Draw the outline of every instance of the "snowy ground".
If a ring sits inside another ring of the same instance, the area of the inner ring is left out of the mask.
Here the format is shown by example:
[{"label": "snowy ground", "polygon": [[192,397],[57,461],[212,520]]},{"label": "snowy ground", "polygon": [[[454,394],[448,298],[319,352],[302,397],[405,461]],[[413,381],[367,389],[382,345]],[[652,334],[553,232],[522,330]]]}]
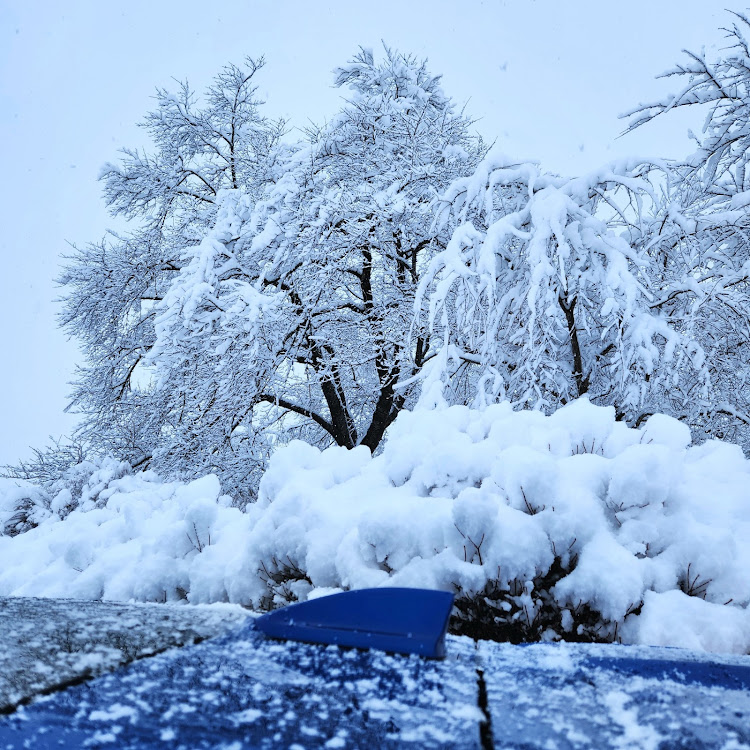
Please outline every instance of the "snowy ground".
[{"label": "snowy ground", "polygon": [[30,698],[111,670],[145,656],[155,654],[169,648],[197,642],[226,632],[246,619],[248,613],[238,606],[226,605],[202,606],[177,606],[24,598],[0,598],[0,715]]}]

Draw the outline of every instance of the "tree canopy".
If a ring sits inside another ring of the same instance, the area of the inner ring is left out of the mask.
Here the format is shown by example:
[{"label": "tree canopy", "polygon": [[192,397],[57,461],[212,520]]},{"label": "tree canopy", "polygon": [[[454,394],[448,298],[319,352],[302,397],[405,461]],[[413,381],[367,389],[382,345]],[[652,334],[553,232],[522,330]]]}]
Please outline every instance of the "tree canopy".
[{"label": "tree canopy", "polygon": [[679,81],[682,87],[662,100],[636,108],[631,115],[629,131],[680,107],[689,107],[704,118],[700,136],[693,135],[697,150],[671,168],[676,189],[662,208],[659,224],[646,244],[654,265],[662,277],[659,296],[650,304],[700,343],[704,353],[709,385],[696,399],[683,393],[667,394],[665,408],[694,428],[696,438],[716,437],[739,443],[750,452],[750,214],[750,174],[746,173],[750,152],[750,54],[748,44],[750,21],[746,15],[734,13],[732,25],[725,29],[728,44],[714,60],[701,53],[686,52],[686,60],[661,76]]},{"label": "tree canopy", "polygon": [[155,156],[127,151],[121,167],[108,166],[104,172],[105,196],[115,212],[141,220],[142,227],[132,235],[81,250],[62,279],[69,289],[65,324],[85,338],[90,365],[82,371],[74,401],[87,412],[87,433],[120,452],[125,448],[129,460],[178,475],[217,470],[239,495],[252,491],[271,448],[295,436],[317,444],[364,445],[374,451],[396,415],[413,397],[416,386],[396,391],[396,383],[417,373],[430,346],[425,336],[409,337],[414,294],[427,261],[448,242],[448,231],[433,224],[432,203],[458,177],[470,174],[485,151],[481,139],[471,134],[471,121],[451,103],[422,61],[386,48],[380,63],[369,50],[361,50],[348,65],[335,71],[335,84],[347,91],[341,110],[327,125],[309,128],[301,141],[287,146],[279,141],[283,125],[262,119],[250,84],[259,64],[224,70],[209,91],[205,109],[197,109],[187,86],[176,97],[159,91],[158,108],[144,122],[158,148]]},{"label": "tree canopy", "polygon": [[176,93],[158,90],[156,108],[142,122],[154,145],[151,151],[124,150],[120,163],[103,169],[104,196],[113,213],[132,220],[133,230],[75,250],[61,279],[65,287],[64,327],[81,341],[85,358],[73,392],[73,406],[84,414],[79,439],[130,464],[185,478],[215,471],[240,504],[251,499],[273,448],[296,437],[316,445],[365,446],[375,452],[399,411],[422,398],[481,404],[507,399],[515,406],[551,411],[581,396],[616,409],[618,418],[635,425],[657,411],[675,416],[693,428],[694,438],[724,437],[750,448],[750,257],[748,253],[748,121],[750,70],[745,17],[736,15],[727,51],[714,62],[696,54],[666,75],[686,80],[680,92],[633,111],[628,130],[685,105],[706,109],[705,126],[694,153],[681,162],[649,161],[614,163],[588,175],[568,179],[488,149],[421,60],[385,47],[380,60],[363,48],[333,75],[344,96],[338,113],[290,143],[285,123],[264,118],[254,85],[263,59],[224,68],[201,99],[184,83]]}]

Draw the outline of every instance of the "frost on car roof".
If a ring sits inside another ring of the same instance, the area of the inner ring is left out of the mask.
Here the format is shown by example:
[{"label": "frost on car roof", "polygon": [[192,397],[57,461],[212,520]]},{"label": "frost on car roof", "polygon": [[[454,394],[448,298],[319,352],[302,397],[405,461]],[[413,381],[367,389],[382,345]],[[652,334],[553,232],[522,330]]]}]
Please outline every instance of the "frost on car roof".
[{"label": "frost on car roof", "polygon": [[248,613],[237,605],[186,606],[170,606],[151,604],[126,604],[109,602],[0,597],[0,714],[5,713],[34,696],[111,670],[142,657],[225,633],[245,620]]},{"label": "frost on car roof", "polygon": [[326,747],[395,748],[407,744],[416,747],[478,747],[482,713],[477,704],[476,643],[465,637],[449,637],[447,659],[438,662],[417,657],[268,640],[249,627],[239,632],[134,663],[120,671],[45,698],[6,717],[0,717],[0,747],[7,750],[24,747],[50,748],[86,746],[128,748],[159,747]]},{"label": "frost on car roof", "polygon": [[750,743],[750,657],[699,654],[681,649],[587,644],[537,644],[523,647],[480,641],[478,655],[482,664],[495,740],[508,748],[641,748],[645,749],[748,747]]},{"label": "frost on car roof", "polygon": [[718,656],[668,648],[559,643],[516,646],[447,635],[445,661],[267,639],[248,624],[216,639],[168,651],[34,702],[0,718],[1,750],[68,748],[295,748],[525,748],[635,748],[659,750],[679,747],[750,748],[750,656]]}]

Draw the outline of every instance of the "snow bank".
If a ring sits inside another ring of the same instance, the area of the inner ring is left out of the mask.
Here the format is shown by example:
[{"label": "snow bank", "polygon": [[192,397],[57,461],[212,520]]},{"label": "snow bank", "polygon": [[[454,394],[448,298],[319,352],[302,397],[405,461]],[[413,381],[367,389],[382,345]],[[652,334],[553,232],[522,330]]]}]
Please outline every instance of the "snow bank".
[{"label": "snow bank", "polygon": [[456,406],[402,413],[392,427],[382,453],[372,458],[365,448],[320,450],[297,441],[276,452],[261,485],[259,501],[243,514],[221,495],[217,478],[210,476],[189,484],[162,484],[149,474],[115,478],[103,493],[101,508],[73,510],[63,521],[53,517],[17,537],[0,537],[0,594],[143,600],[231,601],[263,608],[340,589],[387,585],[441,588],[458,592],[457,630],[502,638],[610,640],[750,653],[750,463],[737,446],[715,441],[691,448],[689,430],[671,418],[655,414],[638,431],[614,420],[614,409],[593,406],[584,398],[548,416],[532,411],[514,412],[506,403],[477,410]]}]

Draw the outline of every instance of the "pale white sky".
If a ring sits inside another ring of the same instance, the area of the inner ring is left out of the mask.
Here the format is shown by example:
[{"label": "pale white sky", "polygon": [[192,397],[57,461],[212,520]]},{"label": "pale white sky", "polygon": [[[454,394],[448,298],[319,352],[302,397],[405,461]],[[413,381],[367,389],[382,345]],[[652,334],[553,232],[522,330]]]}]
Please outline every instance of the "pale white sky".
[{"label": "pale white sky", "polygon": [[95,178],[102,163],[116,159],[119,148],[143,143],[135,123],[151,108],[154,87],[171,87],[173,78],[187,79],[200,90],[225,63],[264,54],[268,63],[259,80],[269,115],[283,115],[299,126],[333,115],[342,92],[331,88],[331,70],[349,59],[359,44],[377,49],[381,42],[429,59],[432,72],[442,73],[444,90],[478,119],[477,129],[511,155],[542,160],[549,168],[568,173],[585,171],[613,158],[633,154],[677,157],[687,150],[686,129],[702,124],[679,116],[616,140],[624,125],[616,116],[639,102],[670,91],[670,84],[653,78],[680,58],[680,49],[721,46],[720,26],[730,21],[724,8],[742,9],[744,3],[733,0],[470,0],[382,0],[378,2],[278,0],[224,0],[211,10],[203,0],[1,0],[0,5],[0,349],[0,464],[12,463],[72,429],[75,419],[63,412],[78,351],[56,328],[55,279],[68,244],[100,239],[109,223]]}]

